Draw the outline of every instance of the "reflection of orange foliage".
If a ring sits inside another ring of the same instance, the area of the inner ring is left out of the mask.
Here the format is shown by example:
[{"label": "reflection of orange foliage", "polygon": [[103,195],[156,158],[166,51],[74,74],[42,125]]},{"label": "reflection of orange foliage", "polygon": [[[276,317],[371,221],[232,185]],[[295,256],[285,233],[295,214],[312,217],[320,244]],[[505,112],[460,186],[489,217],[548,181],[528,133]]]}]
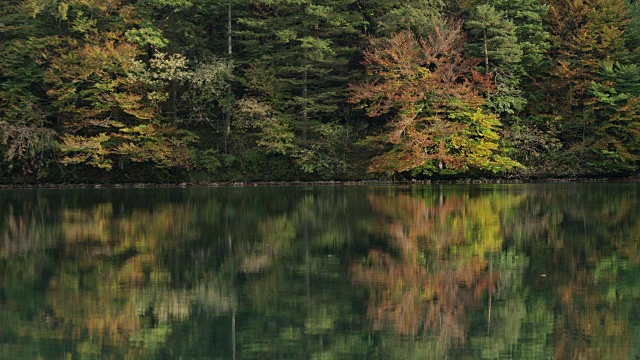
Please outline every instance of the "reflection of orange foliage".
[{"label": "reflection of orange foliage", "polygon": [[549,236],[555,251],[545,257],[548,261],[547,268],[554,269],[553,277],[545,279],[554,284],[557,311],[562,315],[557,317],[555,322],[554,357],[560,359],[633,359],[634,343],[632,325],[630,321],[637,298],[636,290],[628,291],[629,284],[619,284],[619,276],[624,272],[633,270],[639,264],[637,235],[640,231],[638,220],[638,196],[634,193],[618,193],[601,189],[589,194],[580,192],[572,197],[562,198],[555,201],[572,203],[570,207],[553,208],[551,215],[563,219],[566,229],[560,226],[550,227],[549,232],[555,231],[560,233]]},{"label": "reflection of orange foliage", "polygon": [[391,324],[398,333],[407,336],[415,336],[429,330],[435,331],[439,336],[446,337],[458,343],[464,343],[466,327],[465,308],[477,302],[479,296],[489,285],[488,279],[482,278],[480,272],[467,268],[454,269],[445,265],[436,273],[430,273],[427,268],[418,264],[408,264],[397,261],[387,254],[373,250],[369,256],[370,266],[356,265],[353,269],[353,282],[367,284],[379,289],[372,298],[373,302],[369,308],[369,315],[374,321],[374,325],[378,330]]},{"label": "reflection of orange foliage", "polygon": [[136,312],[135,302],[137,290],[115,285],[108,285],[112,280],[115,284],[117,274],[107,273],[104,276],[105,283],[99,284],[96,289],[86,290],[81,288],[77,278],[72,275],[63,274],[51,280],[48,297],[54,319],[72,330],[74,339],[81,339],[86,331],[90,337],[102,343],[121,344],[126,344],[129,335],[134,331],[140,328],[139,316]]},{"label": "reflection of orange foliage", "polygon": [[563,317],[556,322],[555,358],[562,359],[566,358],[577,359],[625,359],[630,358],[629,352],[633,345],[630,329],[628,327],[629,320],[623,306],[619,303],[613,303],[602,294],[587,271],[583,270],[578,273],[573,281],[557,289],[562,309]]},{"label": "reflection of orange foliage", "polygon": [[24,201],[20,209],[15,208],[12,204],[0,210],[1,217],[0,224],[2,224],[0,231],[0,258],[4,258],[13,256],[17,254],[23,255],[33,252],[38,252],[55,244],[56,235],[51,231],[45,231],[44,216],[49,216],[49,212],[38,207],[36,203]]},{"label": "reflection of orange foliage", "polygon": [[486,291],[494,288],[498,275],[489,270],[486,253],[499,251],[502,243],[497,208],[490,197],[468,198],[461,196],[441,197],[431,202],[427,199],[395,194],[391,196],[371,196],[369,200],[374,211],[384,214],[383,219],[376,227],[376,231],[390,235],[390,244],[399,254],[394,256],[379,250],[372,250],[365,262],[352,266],[353,282],[370,286],[373,290],[368,313],[377,330],[391,325],[400,335],[415,336],[425,333],[430,333],[438,336],[447,343],[464,344],[467,329],[466,310],[476,305]]},{"label": "reflection of orange foliage", "polygon": [[189,209],[185,206],[166,206],[157,208],[152,211],[135,210],[128,216],[115,216],[112,203],[98,204],[90,210],[80,209],[64,209],[63,214],[62,232],[66,243],[75,245],[68,247],[67,251],[74,251],[78,244],[92,245],[94,254],[106,256],[112,256],[129,249],[147,249],[156,247],[156,242],[171,234],[178,234],[188,231],[187,227],[189,215]]},{"label": "reflection of orange foliage", "polygon": [[457,209],[461,209],[465,200],[461,197],[457,197],[435,200],[439,203],[434,206],[427,206],[425,200],[414,198],[408,195],[386,196],[375,196],[369,196],[369,202],[373,210],[378,213],[387,214],[397,221],[390,223],[384,221],[384,217],[379,217],[379,223],[375,230],[381,234],[388,230],[395,240],[394,245],[403,248],[405,255],[417,254],[416,248],[412,249],[408,247],[419,245],[417,240],[429,237],[431,249],[445,247],[452,243],[457,243],[464,238],[463,233],[457,233],[451,229],[446,231],[448,217]]},{"label": "reflection of orange foliage", "polygon": [[140,302],[152,274],[159,274],[157,255],[165,239],[179,239],[189,234],[190,212],[187,206],[170,205],[157,207],[152,210],[135,210],[130,214],[114,215],[112,203],[95,205],[92,209],[64,209],[61,230],[65,244],[65,256],[71,260],[72,268],[64,268],[50,280],[48,297],[51,308],[51,320],[63,325],[62,329],[72,329],[74,339],[80,339],[87,335],[101,343],[126,344],[131,334],[142,328]]}]

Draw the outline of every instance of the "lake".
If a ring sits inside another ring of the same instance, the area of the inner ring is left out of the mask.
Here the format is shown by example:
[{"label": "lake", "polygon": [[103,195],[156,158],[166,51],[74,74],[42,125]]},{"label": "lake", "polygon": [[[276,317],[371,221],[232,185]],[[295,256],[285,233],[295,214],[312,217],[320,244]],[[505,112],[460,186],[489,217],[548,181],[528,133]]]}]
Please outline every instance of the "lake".
[{"label": "lake", "polygon": [[19,190],[0,190],[0,359],[629,359],[640,358],[640,183],[562,183],[554,184],[182,188]]}]

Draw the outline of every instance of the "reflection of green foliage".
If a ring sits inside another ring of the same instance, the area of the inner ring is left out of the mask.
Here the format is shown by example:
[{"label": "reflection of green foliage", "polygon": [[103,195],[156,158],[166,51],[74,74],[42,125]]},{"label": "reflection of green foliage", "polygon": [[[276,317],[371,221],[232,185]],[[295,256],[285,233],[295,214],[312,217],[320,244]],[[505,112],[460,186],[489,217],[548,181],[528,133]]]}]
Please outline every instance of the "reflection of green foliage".
[{"label": "reflection of green foliage", "polygon": [[141,347],[153,353],[163,346],[171,332],[172,329],[170,325],[161,325],[155,328],[142,329],[132,334],[130,338],[130,342],[133,346],[137,347]]},{"label": "reflection of green foliage", "polygon": [[[495,269],[498,278],[491,308],[491,314],[488,313],[488,306],[483,309],[482,316],[475,321],[483,324],[484,334],[472,333],[470,339],[472,347],[476,350],[475,359],[497,359],[502,358],[513,351],[513,349],[527,346],[527,342],[530,338],[524,334],[530,328],[527,323],[531,321],[526,299],[527,291],[523,283],[523,275],[528,263],[527,257],[512,250],[508,250],[497,255],[492,265]],[[552,318],[547,318],[546,324],[551,325]],[[541,335],[546,343],[546,333],[539,334],[534,335]]]},{"label": "reflection of green foliage", "polygon": [[95,343],[90,341],[84,341],[76,346],[76,350],[79,359],[95,359],[99,357],[101,352],[101,347],[99,343]]},{"label": "reflection of green foliage", "polygon": [[335,322],[335,316],[338,309],[328,309],[327,306],[321,306],[320,309],[315,309],[313,313],[307,319],[305,323],[305,332],[309,334],[317,334],[328,333],[333,330]]},{"label": "reflection of green foliage", "polygon": [[528,266],[528,258],[523,254],[519,254],[512,250],[508,250],[499,254],[496,259],[494,265],[499,275],[496,285],[496,294],[498,298],[507,299],[514,296],[523,291],[523,275],[525,270]]},{"label": "reflection of green foliage", "polygon": [[522,325],[522,340],[518,345],[514,354],[520,354],[515,358],[528,359],[544,359],[551,358],[552,351],[549,342],[553,332],[553,313],[544,299],[540,298],[533,298],[527,305],[526,316]]},{"label": "reflection of green foliage", "polygon": [[608,258],[602,259],[598,264],[594,271],[593,276],[596,281],[603,281],[615,279],[619,276],[620,273],[624,271],[629,269],[629,261],[625,259],[621,259],[615,254]]},{"label": "reflection of green foliage", "polygon": [[424,340],[414,341],[403,341],[400,339],[390,336],[383,339],[380,345],[380,355],[378,358],[383,359],[392,358],[413,360],[426,359],[424,360],[449,359],[454,358],[447,353],[446,345],[433,338]]},{"label": "reflection of green foliage", "polygon": [[471,345],[477,350],[478,356],[475,358],[482,359],[496,359],[501,358],[501,354],[507,354],[509,350],[516,346],[521,338],[521,330],[522,324],[526,316],[526,309],[524,300],[515,298],[503,301],[493,305],[491,316],[490,333],[483,336],[471,336]]},{"label": "reflection of green foliage", "polygon": [[545,351],[561,358],[629,358],[635,351],[631,333],[634,308],[640,301],[637,280],[629,281],[628,274],[638,274],[637,243],[627,240],[637,238],[639,209],[638,187],[634,184],[589,184],[571,185],[531,186],[526,206],[521,216],[536,219],[534,223],[545,224],[534,231],[531,227],[521,227],[510,230],[514,233],[525,231],[523,238],[525,242],[521,244],[530,256],[532,266],[530,279],[537,293],[545,293],[549,304],[545,307],[553,306],[557,313],[553,320],[554,335],[550,344],[554,349]]}]

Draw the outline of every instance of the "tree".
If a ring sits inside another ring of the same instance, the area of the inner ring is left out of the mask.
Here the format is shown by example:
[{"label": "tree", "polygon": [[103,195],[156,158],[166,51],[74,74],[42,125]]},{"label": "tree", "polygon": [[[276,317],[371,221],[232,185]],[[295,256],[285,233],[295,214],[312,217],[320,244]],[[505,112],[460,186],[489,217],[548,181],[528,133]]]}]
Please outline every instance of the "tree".
[{"label": "tree", "polygon": [[371,1],[356,1],[358,11],[361,13],[365,21],[364,26],[365,33],[369,36],[378,37],[389,37],[396,33],[403,31],[411,31],[417,36],[426,36],[441,14],[441,12],[445,5],[443,1],[439,0],[375,0]]},{"label": "tree", "polygon": [[625,43],[627,48],[631,54],[633,60],[637,62],[640,55],[640,3],[633,1],[626,1],[625,3],[628,9],[627,15],[628,17],[628,22],[625,29],[624,35],[625,39]]},{"label": "tree", "polygon": [[[593,107],[599,107],[598,95],[592,91],[594,83],[604,84],[607,80],[603,76],[602,67],[617,62],[624,65],[628,56],[623,35],[626,21],[625,16],[627,10],[623,0],[593,0],[587,1],[555,0],[550,2],[550,11],[549,22],[554,46],[549,55],[553,62],[547,102],[553,106],[553,113],[561,119],[561,138],[567,149],[567,160],[576,166],[578,171],[596,173],[608,172],[606,152],[618,152],[614,147],[606,146],[605,153],[590,150],[589,145],[598,142],[598,128],[603,129],[602,121],[608,122],[612,119],[597,119],[593,116],[599,111]],[[614,135],[620,141],[619,135]]]},{"label": "tree", "polygon": [[521,62],[524,77],[537,77],[541,75],[537,73],[546,71],[546,64],[545,56],[550,47],[550,36],[548,28],[544,23],[548,15],[549,10],[549,6],[537,0],[493,0],[490,5],[505,15],[505,18],[513,22],[518,44],[522,51]]},{"label": "tree", "polygon": [[[153,164],[159,167],[190,167],[190,154],[187,146],[194,138],[190,135],[157,121],[157,103],[159,94],[149,84],[134,76],[138,69],[139,44],[128,41],[125,34],[128,23],[135,23],[136,18],[130,18],[133,10],[130,5],[123,5],[118,2],[62,2],[56,9],[45,8],[39,14],[44,17],[57,18],[65,27],[58,47],[51,51],[52,60],[44,75],[44,80],[49,87],[47,93],[53,100],[52,105],[62,129],[61,139],[64,164],[82,164],[109,170],[116,163],[122,168],[127,161]],[[167,65],[163,68],[171,73],[170,81],[179,76],[179,70],[185,66],[175,57],[161,63]]]},{"label": "tree", "polygon": [[41,21],[30,16],[28,7],[22,1],[7,1],[0,12],[0,84],[0,156],[7,173],[28,174],[38,179],[46,176],[49,165],[55,161],[58,145],[55,136],[55,132],[51,127],[44,88],[42,82],[44,65],[48,62],[41,54],[45,53],[58,42]]},{"label": "tree", "polygon": [[585,146],[595,155],[597,163],[590,164],[598,173],[617,174],[626,174],[634,172],[638,167],[638,162],[640,158],[640,68],[634,64],[629,65],[605,65],[602,76],[603,80],[599,83],[593,83],[589,93],[594,97],[588,104],[590,115],[593,119],[593,132],[585,142]]},{"label": "tree", "polygon": [[345,88],[352,74],[348,71],[350,57],[354,55],[360,36],[356,26],[359,20],[357,15],[349,11],[347,2],[336,0],[326,0],[310,1],[286,1],[278,2],[262,1],[254,4],[254,18],[241,20],[245,60],[250,60],[244,74],[248,90],[277,111],[290,122],[297,131],[301,145],[310,140],[310,131],[312,124],[340,119],[340,114],[343,110],[342,101],[346,97]]},{"label": "tree", "polygon": [[484,102],[482,94],[491,89],[490,78],[474,71],[477,60],[464,58],[462,51],[462,36],[459,24],[444,21],[435,27],[427,38],[417,40],[411,33],[402,32],[390,39],[372,39],[370,49],[365,52],[364,64],[372,77],[368,82],[351,87],[351,101],[365,108],[368,116],[375,117],[385,115],[391,117],[386,132],[371,139],[384,147],[385,153],[374,158],[369,170],[373,172],[394,173],[409,171],[430,174],[434,172],[448,174],[464,172],[470,169],[498,172],[519,165],[515,162],[499,155],[498,140],[499,118],[477,108]]},{"label": "tree", "polygon": [[474,55],[483,59],[484,75],[491,74],[496,87],[496,93],[487,93],[487,106],[490,111],[499,114],[514,115],[522,110],[526,102],[520,91],[520,77],[522,73],[521,63],[523,53],[516,35],[516,27],[513,21],[507,19],[505,13],[497,10],[491,5],[483,4],[475,7],[469,19],[465,24],[475,41],[468,44]]},{"label": "tree", "polygon": [[516,172],[528,176],[542,172],[547,173],[549,168],[555,170],[559,168],[548,163],[554,163],[555,145],[561,143],[556,139],[555,125],[545,113],[546,108],[543,100],[547,94],[544,77],[549,70],[548,60],[546,56],[550,46],[548,29],[543,22],[547,17],[549,6],[537,0],[492,0],[488,2],[473,1],[465,5],[461,10],[467,13],[465,25],[470,34],[467,47],[474,55],[484,59],[483,69],[492,73],[496,91],[487,94],[487,108],[500,115],[505,127],[502,133],[502,143],[509,155],[523,163],[527,169]]}]

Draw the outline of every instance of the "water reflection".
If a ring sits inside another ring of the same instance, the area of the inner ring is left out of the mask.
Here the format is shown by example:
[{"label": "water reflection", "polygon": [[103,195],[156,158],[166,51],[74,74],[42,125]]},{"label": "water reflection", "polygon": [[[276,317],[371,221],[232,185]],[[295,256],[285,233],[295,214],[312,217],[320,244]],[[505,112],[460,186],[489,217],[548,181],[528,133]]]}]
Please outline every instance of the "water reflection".
[{"label": "water reflection", "polygon": [[382,359],[614,358],[618,359],[640,357],[640,252],[640,209],[637,184],[560,184],[538,185],[172,189],[120,189],[4,191],[0,195],[0,337],[0,358],[24,359],[95,358],[131,359],[180,358],[235,359],[271,358]]},{"label": "water reflection", "polygon": [[[509,211],[519,205],[524,199],[524,194],[496,191],[473,194],[468,192],[442,191],[434,192],[430,189],[390,195],[372,194],[369,199],[376,218],[382,221],[376,228],[378,235],[387,238],[388,249],[372,249],[365,261],[352,267],[354,282],[372,288],[368,314],[377,329],[391,328],[413,342],[422,341],[423,352],[415,355],[424,358],[444,358],[454,349],[466,347],[469,336],[471,317],[480,308],[486,309],[484,332],[471,336],[472,346],[479,347],[490,338],[497,338],[502,331],[500,322],[507,314],[503,308],[521,305],[511,303],[522,284],[521,277],[528,258],[510,252],[501,252],[505,247],[501,221]],[[502,339],[503,345],[490,340],[492,346],[501,347],[511,345],[514,339]],[[475,319],[476,328],[481,319]]]}]

